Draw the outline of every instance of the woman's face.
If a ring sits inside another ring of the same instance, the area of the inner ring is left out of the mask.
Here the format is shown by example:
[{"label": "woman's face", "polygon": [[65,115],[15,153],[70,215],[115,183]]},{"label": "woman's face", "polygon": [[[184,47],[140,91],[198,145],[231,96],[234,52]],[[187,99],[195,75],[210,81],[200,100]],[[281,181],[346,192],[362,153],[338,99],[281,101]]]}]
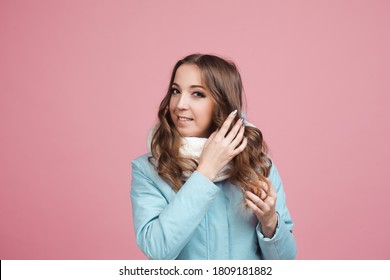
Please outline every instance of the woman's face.
[{"label": "woman's face", "polygon": [[183,137],[209,137],[211,124],[212,124],[212,115],[214,106],[214,102],[210,93],[201,82],[201,71],[196,65],[190,64],[183,64],[177,69],[171,89],[171,97],[169,107],[170,115],[176,128]]}]

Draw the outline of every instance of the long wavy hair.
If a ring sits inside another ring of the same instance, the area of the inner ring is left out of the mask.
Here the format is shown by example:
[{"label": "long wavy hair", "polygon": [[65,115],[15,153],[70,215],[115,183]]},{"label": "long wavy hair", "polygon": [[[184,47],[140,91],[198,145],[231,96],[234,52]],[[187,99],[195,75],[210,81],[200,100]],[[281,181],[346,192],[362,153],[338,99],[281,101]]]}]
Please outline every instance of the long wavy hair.
[{"label": "long wavy hair", "polygon": [[[238,112],[232,124],[231,128],[238,119],[242,117],[243,101],[243,89],[242,80],[236,65],[232,62],[214,55],[204,54],[192,54],[178,61],[173,69],[167,93],[159,105],[158,116],[159,122],[155,128],[151,143],[151,150],[152,156],[149,157],[149,161],[154,164],[158,173],[175,191],[179,191],[183,183],[181,174],[185,171],[194,172],[198,165],[196,161],[190,158],[181,156],[179,152],[181,144],[181,135],[175,127],[169,112],[172,85],[174,81],[176,72],[179,67],[184,64],[196,65],[201,70],[202,84],[210,93],[215,103],[212,120],[211,131],[221,127],[228,116],[236,108]],[[242,191],[248,190],[260,196],[262,188],[268,195],[269,188],[264,186],[263,182],[267,184],[265,178],[269,176],[270,170],[272,165],[272,161],[268,154],[268,148],[259,129],[251,126],[246,126],[244,134],[247,138],[247,145],[243,152],[232,159],[234,168],[231,169],[229,178],[233,184],[241,188]]]}]

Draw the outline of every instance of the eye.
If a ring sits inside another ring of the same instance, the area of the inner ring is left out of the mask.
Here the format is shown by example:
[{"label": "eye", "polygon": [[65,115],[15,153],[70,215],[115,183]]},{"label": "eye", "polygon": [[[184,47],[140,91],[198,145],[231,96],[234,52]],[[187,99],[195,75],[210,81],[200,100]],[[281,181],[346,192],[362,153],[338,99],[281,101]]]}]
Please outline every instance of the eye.
[{"label": "eye", "polygon": [[198,91],[193,93],[194,96],[202,98],[206,96],[201,92]]},{"label": "eye", "polygon": [[171,88],[171,94],[174,95],[178,94],[181,92],[179,90],[175,88]]}]

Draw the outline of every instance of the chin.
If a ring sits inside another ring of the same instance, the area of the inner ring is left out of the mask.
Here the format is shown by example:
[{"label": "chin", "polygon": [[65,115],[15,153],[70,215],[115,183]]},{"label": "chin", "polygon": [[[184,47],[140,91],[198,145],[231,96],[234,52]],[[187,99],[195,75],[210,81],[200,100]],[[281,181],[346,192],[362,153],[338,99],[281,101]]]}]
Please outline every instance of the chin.
[{"label": "chin", "polygon": [[199,133],[188,131],[184,131],[179,129],[179,131],[178,129],[179,133],[183,136],[181,137],[201,137]]},{"label": "chin", "polygon": [[186,132],[188,133],[184,132],[180,132],[180,133],[182,136],[183,137],[196,137],[196,134],[190,133]]}]

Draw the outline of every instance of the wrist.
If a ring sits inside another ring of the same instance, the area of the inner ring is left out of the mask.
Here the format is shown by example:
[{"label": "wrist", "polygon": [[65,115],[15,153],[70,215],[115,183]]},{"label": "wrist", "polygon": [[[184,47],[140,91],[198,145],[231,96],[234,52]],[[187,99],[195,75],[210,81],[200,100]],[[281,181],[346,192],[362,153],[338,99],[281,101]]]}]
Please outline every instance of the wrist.
[{"label": "wrist", "polygon": [[199,167],[195,170],[199,172],[200,172],[200,173],[211,181],[213,181],[215,179],[215,175],[211,174],[213,173],[208,170],[208,169],[201,166],[197,166]]},{"label": "wrist", "polygon": [[265,237],[272,238],[274,235],[276,231],[276,229],[278,222],[278,217],[276,213],[275,214],[267,223],[261,224],[261,231],[264,236]]}]

